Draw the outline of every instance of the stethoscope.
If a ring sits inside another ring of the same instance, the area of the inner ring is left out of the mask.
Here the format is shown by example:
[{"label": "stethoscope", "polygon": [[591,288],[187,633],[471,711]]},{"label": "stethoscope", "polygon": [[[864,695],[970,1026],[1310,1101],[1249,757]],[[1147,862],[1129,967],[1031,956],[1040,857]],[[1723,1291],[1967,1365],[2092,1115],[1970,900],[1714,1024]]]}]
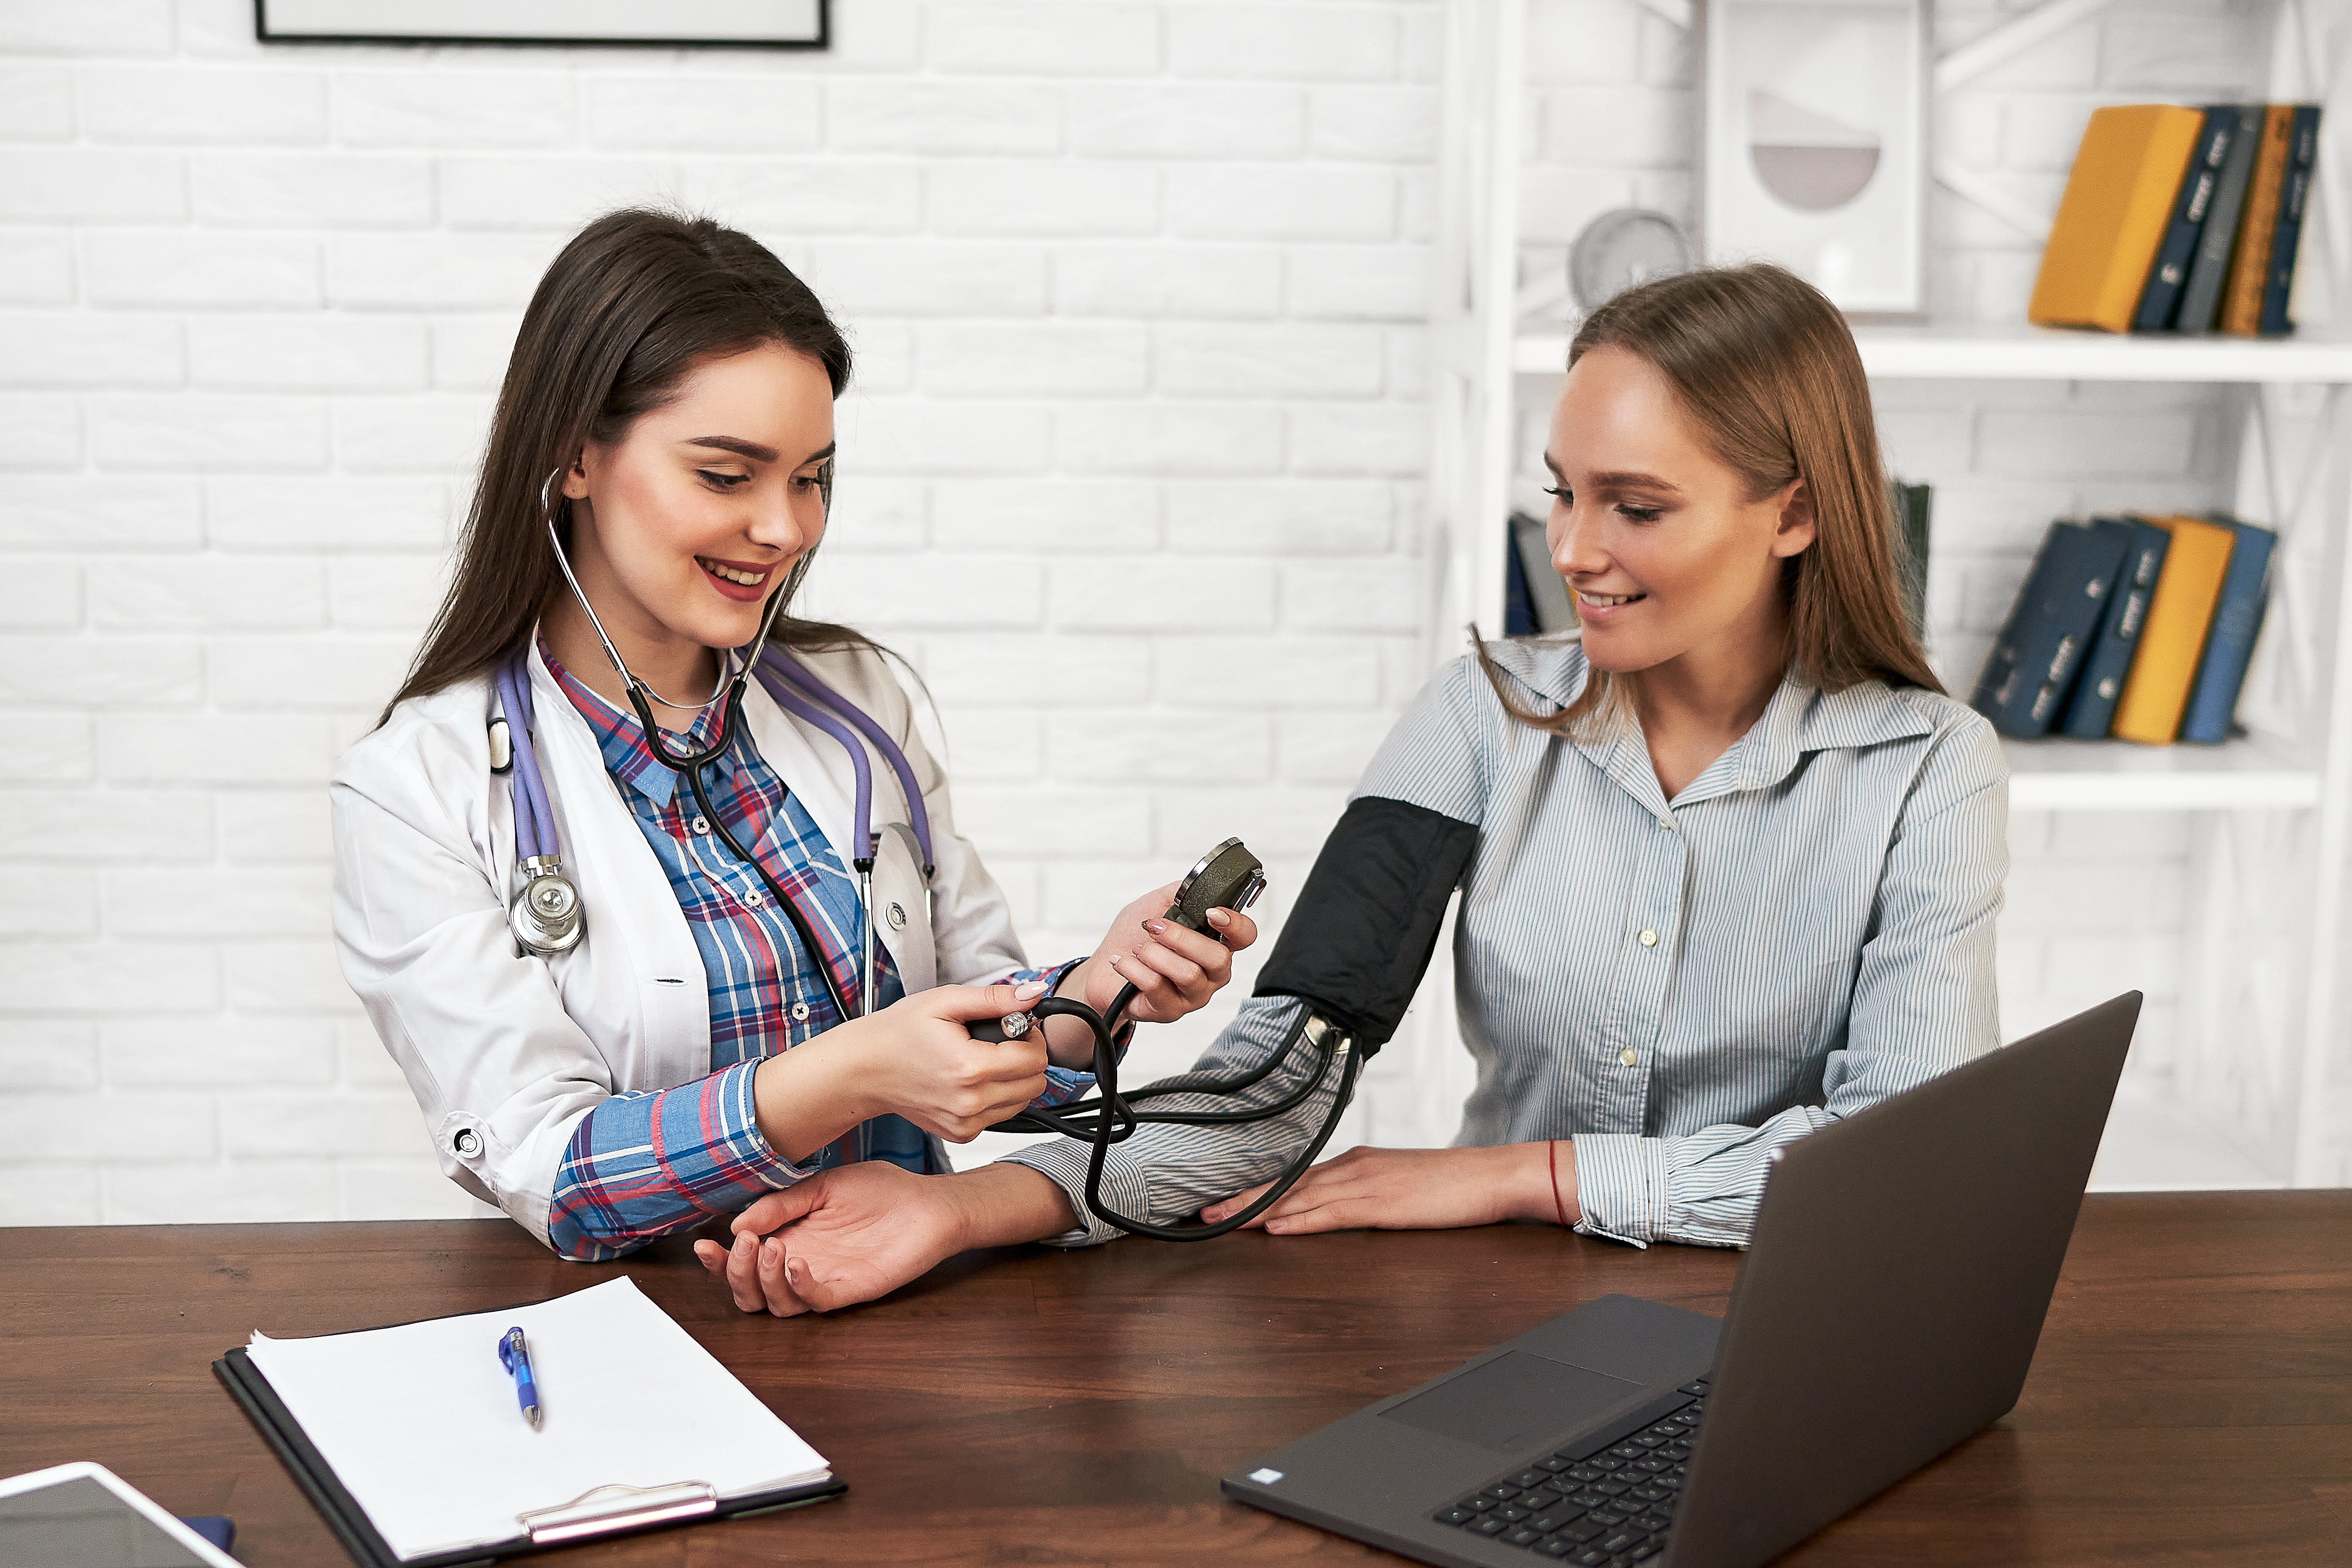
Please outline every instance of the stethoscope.
[{"label": "stethoscope", "polygon": [[[628,695],[652,755],[688,782],[701,816],[736,858],[751,868],[793,924],[843,1019],[874,1010],[876,932],[871,886],[881,839],[871,828],[872,770],[861,736],[879,752],[898,778],[910,812],[912,838],[927,884],[936,867],[922,792],[905,752],[874,719],[831,688],[783,647],[767,647],[773,620],[808,567],[805,554],[769,600],[751,651],[725,650],[712,694],[698,705],[671,702],[634,674],[605,631],[570,565],[555,521],[553,486],[563,471],[558,468],[541,488],[542,521],[557,562]],[[702,775],[726,752],[740,722],[744,685],[754,676],[782,709],[833,737],[847,752],[855,777],[852,839],[862,914],[859,1007],[854,1015],[802,911],[763,864],[744,847],[712,804]],[[551,959],[577,946],[585,925],[578,888],[563,870],[555,823],[531,734],[533,719],[528,642],[494,674],[502,716],[491,720],[492,772],[509,773],[520,887],[509,906],[509,927],[521,952]],[[652,713],[653,700],[676,709],[721,707],[713,737],[697,751],[672,752]],[[822,484],[829,514],[830,470]]]}]

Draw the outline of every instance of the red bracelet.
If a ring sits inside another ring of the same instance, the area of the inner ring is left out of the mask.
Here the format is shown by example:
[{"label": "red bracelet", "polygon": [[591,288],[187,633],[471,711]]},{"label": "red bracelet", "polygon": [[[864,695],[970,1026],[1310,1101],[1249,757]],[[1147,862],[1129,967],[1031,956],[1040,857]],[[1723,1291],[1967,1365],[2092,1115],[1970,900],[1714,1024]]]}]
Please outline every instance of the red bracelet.
[{"label": "red bracelet", "polygon": [[1570,1225],[1566,1217],[1559,1186],[1557,1172],[1557,1150],[1558,1139],[1550,1140],[1548,1146],[1548,1161],[1556,1211],[1559,1225],[1565,1229]]}]

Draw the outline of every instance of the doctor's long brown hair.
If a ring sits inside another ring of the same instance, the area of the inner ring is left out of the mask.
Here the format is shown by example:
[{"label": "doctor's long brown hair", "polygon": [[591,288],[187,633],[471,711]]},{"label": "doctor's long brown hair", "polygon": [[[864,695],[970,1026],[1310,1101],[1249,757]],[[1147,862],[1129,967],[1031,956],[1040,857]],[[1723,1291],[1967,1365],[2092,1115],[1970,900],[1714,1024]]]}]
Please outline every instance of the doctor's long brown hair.
[{"label": "doctor's long brown hair", "polygon": [[[1943,692],[1908,625],[1898,584],[1890,491],[1882,468],[1868,384],[1853,337],[1839,311],[1818,290],[1779,266],[1754,264],[1695,271],[1636,285],[1616,295],[1587,318],[1572,342],[1568,364],[1601,347],[1621,347],[1643,358],[1664,376],[1703,445],[1745,479],[1750,499],[1762,498],[1801,479],[1812,500],[1818,533],[1810,547],[1782,563],[1781,589],[1787,611],[1787,658],[1796,675],[1832,693],[1873,679]],[[1477,657],[1507,710],[1522,722],[1558,733],[1576,733],[1612,710],[1616,677],[1591,670],[1582,692],[1563,710],[1540,714],[1518,698],[1481,642]]]},{"label": "doctor's long brown hair", "polygon": [[[824,365],[836,398],[848,383],[852,360],[847,343],[813,291],[757,240],[709,219],[624,208],[593,221],[557,254],[526,309],[497,403],[450,588],[400,689],[384,710],[488,670],[520,645],[563,581],[542,526],[539,489],[551,472],[573,463],[586,443],[617,441],[635,417],[665,403],[698,362],[773,342],[806,354]],[[846,627],[793,618],[782,605],[772,637],[797,647],[827,647],[866,642]],[[797,573],[778,591],[790,595]]]}]

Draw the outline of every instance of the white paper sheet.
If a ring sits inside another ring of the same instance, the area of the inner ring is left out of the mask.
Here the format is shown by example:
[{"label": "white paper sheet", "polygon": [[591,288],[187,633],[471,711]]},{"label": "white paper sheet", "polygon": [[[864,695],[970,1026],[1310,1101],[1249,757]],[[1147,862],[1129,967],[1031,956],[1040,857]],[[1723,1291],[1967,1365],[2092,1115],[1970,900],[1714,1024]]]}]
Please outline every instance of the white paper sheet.
[{"label": "white paper sheet", "polygon": [[[519,1513],[567,1503],[596,1486],[709,1482],[723,1500],[824,1479],[828,1464],[625,1277],[537,1305],[362,1332],[284,1341],[255,1333],[247,1353],[395,1553],[404,1559],[518,1540],[524,1532]],[[513,1381],[497,1355],[499,1338],[516,1325],[524,1329],[541,1407],[542,1425],[535,1431],[520,1414]]]}]

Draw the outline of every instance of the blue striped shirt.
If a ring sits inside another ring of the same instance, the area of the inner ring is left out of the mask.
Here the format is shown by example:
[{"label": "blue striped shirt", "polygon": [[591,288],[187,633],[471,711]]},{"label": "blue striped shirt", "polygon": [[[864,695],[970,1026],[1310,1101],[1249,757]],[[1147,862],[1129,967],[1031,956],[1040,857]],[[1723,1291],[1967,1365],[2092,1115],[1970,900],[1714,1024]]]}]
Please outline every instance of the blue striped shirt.
[{"label": "blue striped shirt", "polygon": [[[1465,877],[1454,946],[1457,1023],[1478,1071],[1455,1147],[1573,1139],[1582,1232],[1629,1241],[1744,1246],[1774,1148],[1916,1084],[1999,1044],[1993,932],[2006,869],[2007,764],[1988,722],[1957,700],[1870,681],[1831,695],[1786,679],[1755,725],[1669,803],[1632,721],[1598,740],[1570,741],[1516,721],[1503,709],[1474,659],[1441,670],[1391,733],[1355,793],[1408,801],[1479,826],[1479,847]],[[1111,1150],[1102,1191],[1120,1211],[1167,1222],[1277,1174],[1322,1121],[1328,1088],[1277,1120],[1227,1129],[1149,1128]],[[1581,689],[1587,667],[1574,641],[1528,641],[1494,648],[1525,707],[1557,711]],[[1286,1034],[1299,1004],[1276,996],[1251,1000],[1199,1063],[1222,1074],[1259,1064]],[[1010,1155],[1063,1184],[1081,1215],[1087,1147],[1063,1139]],[[1304,1065],[1273,1074],[1248,1095],[1261,1104],[1294,1089]],[[1064,1244],[1107,1240],[1119,1233],[1090,1216]],[[1231,1102],[1174,1096],[1160,1106],[1231,1109]]]}]

